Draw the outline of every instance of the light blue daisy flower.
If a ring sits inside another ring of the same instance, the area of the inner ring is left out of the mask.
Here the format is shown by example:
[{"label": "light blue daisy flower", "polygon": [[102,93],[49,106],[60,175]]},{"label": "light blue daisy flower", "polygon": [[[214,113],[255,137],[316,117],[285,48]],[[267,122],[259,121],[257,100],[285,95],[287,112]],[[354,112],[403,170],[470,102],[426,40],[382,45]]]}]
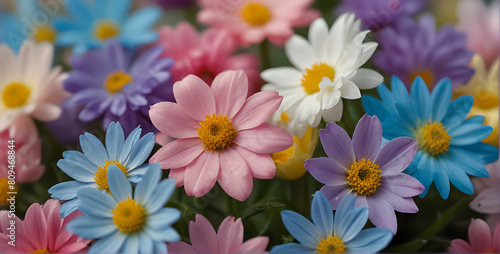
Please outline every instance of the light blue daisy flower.
[{"label": "light blue daisy flower", "polygon": [[127,17],[131,6],[131,0],[102,0],[96,1],[73,0],[66,1],[65,6],[71,16],[66,18],[60,17],[55,20],[54,25],[60,33],[56,42],[58,46],[74,46],[73,51],[76,55],[93,48],[100,48],[106,40],[113,38],[117,38],[123,46],[130,48],[134,48],[140,45],[147,44],[157,40],[158,36],[156,32],[150,29],[154,25],[161,15],[161,9],[154,7],[146,7]]},{"label": "light blue daisy flower", "polygon": [[368,219],[368,207],[363,207],[355,208],[355,203],[356,199],[354,195],[348,194],[342,199],[334,217],[332,209],[328,200],[321,192],[317,191],[313,197],[311,208],[312,223],[300,214],[287,210],[281,212],[282,219],[285,226],[289,232],[299,243],[289,243],[273,247],[270,253],[288,253],[305,252],[310,253],[314,252],[321,253],[365,252],[377,252],[385,248],[391,242],[393,235],[390,229],[382,228],[371,228],[362,230]]},{"label": "light blue daisy flower", "polygon": [[368,114],[378,116],[382,123],[384,138],[391,140],[402,136],[413,137],[419,144],[416,156],[405,172],[418,179],[426,189],[420,196],[424,197],[428,191],[433,181],[441,196],[446,199],[449,195],[450,189],[450,182],[458,189],[467,194],[474,194],[474,189],[468,175],[480,177],[489,177],[484,165],[496,161],[498,157],[498,148],[481,142],[486,137],[492,132],[492,127],[483,125],[484,116],[476,116],[466,119],[473,104],[473,96],[462,96],[450,102],[452,94],[452,85],[450,79],[446,78],[439,81],[431,94],[422,78],[418,77],[414,80],[409,94],[402,81],[394,75],[391,84],[392,92],[384,85],[378,86],[378,91],[381,101],[371,96],[362,96],[363,107]]},{"label": "light blue daisy flower", "polygon": [[144,173],[153,164],[143,164],[149,156],[154,146],[155,142],[153,133],[147,133],[140,139],[141,129],[139,126],[125,139],[123,130],[119,122],[112,122],[107,130],[105,141],[106,149],[99,139],[90,133],[86,133],[80,136],[80,142],[83,152],[75,151],[65,151],[62,158],[57,162],[57,166],[76,181],[69,181],[56,184],[49,189],[52,198],[68,201],[61,205],[60,212],[62,217],[65,217],[74,211],[78,209],[78,202],[77,193],[80,189],[87,188],[93,188],[104,193],[109,191],[109,189],[106,172],[111,165],[117,166],[128,179],[130,181],[136,183],[140,181]]},{"label": "light blue daisy flower", "polygon": [[142,181],[137,184],[133,196],[131,185],[119,168],[114,165],[110,166],[107,173],[107,177],[111,194],[105,193],[95,189],[82,189],[78,191],[77,196],[80,201],[80,210],[84,215],[77,217],[67,225],[67,229],[83,238],[92,239],[100,239],[88,249],[90,253],[168,253],[165,242],[173,242],[180,241],[180,235],[171,227],[181,216],[180,211],[174,208],[163,207],[175,190],[175,180],[170,178],[160,181],[162,171],[158,163],[154,163],[145,174]]}]

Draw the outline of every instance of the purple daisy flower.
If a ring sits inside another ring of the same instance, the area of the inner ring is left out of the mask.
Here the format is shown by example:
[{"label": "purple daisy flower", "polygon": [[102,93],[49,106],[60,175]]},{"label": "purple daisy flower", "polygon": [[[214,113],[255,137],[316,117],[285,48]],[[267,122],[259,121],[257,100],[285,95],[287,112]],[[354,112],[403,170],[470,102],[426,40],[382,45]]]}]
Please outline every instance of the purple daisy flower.
[{"label": "purple daisy flower", "polygon": [[156,3],[160,5],[165,8],[182,8],[187,7],[191,5],[195,4],[195,0],[149,0]]},{"label": "purple daisy flower", "polygon": [[89,51],[81,55],[73,56],[70,60],[73,69],[64,83],[64,88],[74,94],[69,100],[72,104],[83,107],[78,116],[81,121],[88,122],[103,118],[103,127],[107,128],[112,121],[121,121],[125,133],[129,133],[139,125],[146,132],[158,132],[151,122],[148,114],[149,106],[162,101],[173,101],[172,83],[168,71],[174,62],[169,58],[161,58],[163,47],[154,47],[141,54],[123,47],[119,42],[114,40],[106,43],[103,48]]},{"label": "purple daisy flower", "polygon": [[355,13],[356,17],[361,19],[363,24],[363,28],[376,32],[387,26],[391,26],[397,23],[400,18],[404,16],[410,16],[419,12],[425,8],[426,4],[426,0],[345,0],[337,7],[336,11],[338,15],[347,12]]},{"label": "purple daisy flower", "polygon": [[324,184],[320,191],[326,196],[334,210],[338,208],[340,202],[345,195],[350,193],[356,196],[356,207],[368,206],[369,219],[375,226],[391,229],[394,235],[397,230],[397,222],[395,211],[406,213],[417,213],[418,209],[412,197],[418,195],[424,191],[424,186],[416,179],[406,174],[402,173],[414,159],[418,146],[416,141],[407,137],[401,137],[390,141],[382,146],[382,125],[376,116],[371,117],[365,114],[358,123],[355,129],[352,140],[343,128],[333,123],[328,123],[325,129],[320,130],[320,140],[328,157],[315,158],[306,160],[305,167],[315,179]]},{"label": "purple daisy flower", "polygon": [[429,87],[433,87],[438,81],[445,77],[449,77],[454,86],[466,84],[474,73],[474,69],[467,67],[474,53],[466,49],[466,35],[457,31],[451,26],[447,25],[442,27],[436,32],[435,20],[430,16],[423,16],[417,23],[409,17],[404,17],[396,24],[394,28],[388,27],[379,32],[377,36],[380,50],[375,54],[374,59],[375,64],[381,69],[391,74],[398,76],[405,84],[409,88],[413,80],[418,76],[422,77],[425,82]]}]

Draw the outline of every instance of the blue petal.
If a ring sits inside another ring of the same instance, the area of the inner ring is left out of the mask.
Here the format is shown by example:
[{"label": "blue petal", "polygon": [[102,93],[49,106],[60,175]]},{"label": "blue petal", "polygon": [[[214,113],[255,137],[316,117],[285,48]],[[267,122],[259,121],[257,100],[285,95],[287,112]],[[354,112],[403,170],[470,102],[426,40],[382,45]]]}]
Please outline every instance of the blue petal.
[{"label": "blue petal", "polygon": [[450,103],[452,91],[452,86],[450,78],[444,78],[438,82],[433,90],[431,95],[432,99],[432,119],[440,122],[443,118],[445,114]]},{"label": "blue petal", "polygon": [[420,119],[425,119],[429,117],[431,112],[431,99],[429,91],[427,86],[421,77],[417,77],[413,82],[411,89],[411,98],[413,103],[413,107],[417,114]]},{"label": "blue petal", "polygon": [[63,200],[68,200],[76,198],[76,194],[80,189],[85,188],[91,188],[96,184],[94,183],[83,183],[76,181],[69,181],[65,182],[62,182],[55,185],[51,187],[48,191],[50,193],[52,198]]},{"label": "blue petal", "polygon": [[408,103],[408,105],[411,100],[410,101],[410,96],[406,87],[401,79],[395,75],[393,75],[391,80],[391,84],[392,96],[396,102],[400,103]]},{"label": "blue petal", "polygon": [[127,235],[120,232],[121,231],[116,231],[115,233],[105,238],[99,240],[92,245],[87,253],[91,254],[96,253],[94,254],[105,253],[117,253],[121,248],[124,243],[124,242],[127,237]]},{"label": "blue petal", "polygon": [[166,207],[168,208],[164,208],[157,212],[148,216],[147,226],[151,229],[154,230],[160,230],[164,228],[169,227],[180,219],[181,215],[182,215],[180,211],[174,208],[170,208]]},{"label": "blue petal", "polygon": [[128,36],[131,36],[140,32],[147,30],[153,26],[157,22],[161,15],[161,10],[155,7],[147,7],[149,8],[144,8],[136,12],[130,16],[128,18],[123,25],[123,33]]},{"label": "blue petal", "polygon": [[363,95],[362,98],[362,102],[363,108],[367,114],[371,116],[376,115],[381,119],[385,119],[389,114],[385,108],[384,109],[384,104],[372,96],[368,95]]},{"label": "blue petal", "polygon": [[121,154],[123,145],[125,139],[123,130],[119,122],[111,122],[107,130],[106,137],[105,143],[106,141],[106,148],[108,152],[110,159],[118,160],[117,159]]},{"label": "blue petal", "polygon": [[162,253],[160,254],[168,253],[167,246],[164,241],[153,241],[154,247],[154,251],[151,253]]},{"label": "blue petal", "polygon": [[123,172],[115,165],[109,165],[107,172],[107,178],[108,184],[110,191],[115,199],[119,201],[129,199],[127,198],[132,197],[132,188],[130,183]]},{"label": "blue petal", "polygon": [[111,211],[116,207],[117,203],[115,199],[110,195],[100,190],[88,188],[80,190],[77,194],[77,197],[80,201],[79,208],[84,214],[97,217],[108,218],[112,217]]},{"label": "blue petal", "polygon": [[482,161],[483,164],[486,164],[494,162],[498,160],[499,152],[499,148],[496,147],[485,143],[480,142],[476,144],[468,146],[460,147],[463,149],[468,151],[468,153],[474,156],[478,159]]},{"label": "blue petal", "polygon": [[121,24],[124,22],[130,10],[131,4],[131,0],[109,0],[112,7],[112,8],[109,14],[111,18],[115,20]]},{"label": "blue petal", "polygon": [[124,244],[123,246],[122,244],[122,251],[119,253],[125,253],[134,254],[138,253],[140,241],[139,243],[139,236],[136,234],[129,234]]},{"label": "blue petal", "polygon": [[137,184],[134,195],[134,199],[142,204],[146,204],[147,203],[161,178],[161,169],[159,163],[152,163],[140,182]]},{"label": "blue petal", "polygon": [[[419,123],[419,119],[426,119],[424,118],[419,118],[418,112],[414,112],[411,108],[406,105],[402,104],[395,104],[398,113],[399,119],[397,119],[400,123],[398,124],[405,126],[409,126],[416,127]],[[395,118],[393,121],[396,120]]]},{"label": "blue petal", "polygon": [[98,239],[103,238],[114,233],[119,230],[114,224],[112,218],[97,218],[89,216],[82,215],[77,217],[68,223],[66,227],[69,231],[79,235],[79,237],[90,239]]},{"label": "blue petal", "polygon": [[139,252],[142,253],[146,254],[147,253],[154,253],[153,242],[147,235],[148,234],[139,234],[139,240],[140,244],[139,248]]},{"label": "blue petal", "polygon": [[416,173],[412,176],[418,179],[425,188],[424,192],[423,193],[418,196],[422,198],[427,194],[429,190],[434,177],[435,166],[435,162],[429,158],[426,154],[422,154],[421,158],[416,167],[417,168]]},{"label": "blue petal", "polygon": [[100,166],[104,166],[109,159],[108,154],[102,143],[98,138],[88,132],[80,136],[80,144],[83,152],[88,159],[89,160],[96,165]]},{"label": "blue petal", "polygon": [[[443,199],[447,199],[449,195],[450,189],[450,184],[448,176],[445,167],[449,166],[444,163],[443,159],[439,159],[437,158],[436,157],[435,162],[436,167],[433,172],[433,179],[436,186],[440,194]],[[433,158],[430,159],[433,160]]]},{"label": "blue petal", "polygon": [[132,183],[137,183],[142,180],[142,178],[145,173],[149,168],[152,164],[144,164],[131,170],[127,172],[129,181],[134,182]]},{"label": "blue petal", "polygon": [[355,237],[364,227],[368,219],[368,207],[360,207],[351,211],[343,220],[339,231],[335,231],[335,234],[343,241],[348,241]]},{"label": "blue petal", "polygon": [[132,169],[142,164],[149,156],[155,144],[155,138],[154,134],[150,132],[145,135],[135,144],[130,153],[128,158],[125,163],[125,165],[128,169]]},{"label": "blue petal", "polygon": [[450,165],[444,169],[446,170],[451,183],[459,190],[464,193],[470,195],[474,194],[474,189],[471,181],[469,177],[464,171],[461,166],[460,163],[457,163],[453,160],[447,160],[447,164],[449,164]]},{"label": "blue petal", "polygon": [[59,211],[61,215],[61,218],[64,218],[73,212],[77,210],[78,210],[79,202],[79,200],[77,199],[72,199],[62,204]]},{"label": "blue petal", "polygon": [[356,196],[355,196],[351,194],[348,194],[343,197],[338,206],[335,214],[334,223],[334,230],[335,234],[337,234],[341,231],[344,226],[344,223],[347,216],[354,210],[355,206]]},{"label": "blue petal", "polygon": [[169,178],[161,181],[156,187],[154,191],[150,197],[146,201],[145,206],[151,213],[155,213],[156,212],[165,205],[175,191],[175,180],[171,178]]},{"label": "blue petal", "polygon": [[271,249],[271,253],[312,253],[317,249],[315,248],[309,248],[297,243],[286,243],[288,244],[284,244],[275,246]]},{"label": "blue petal", "polygon": [[316,227],[308,220],[301,215],[292,211],[286,210],[281,212],[282,221],[286,228],[293,237],[303,245],[310,248],[316,248],[321,239],[328,237],[326,236],[322,236]]},{"label": "blue petal", "polygon": [[[477,151],[470,152],[465,149],[457,147],[452,147],[448,152],[448,156],[450,157],[450,161],[456,161],[460,168],[464,169],[464,172],[470,175],[480,177],[488,177],[489,174],[485,167],[484,163],[478,157],[476,153]],[[497,153],[498,155],[498,150]]]},{"label": "blue petal", "polygon": [[151,31],[147,31],[140,34],[141,35],[127,36],[123,36],[121,39],[124,46],[128,48],[133,48],[137,46],[137,45],[146,44],[153,42],[157,40],[158,40],[158,33]]},{"label": "blue petal", "polygon": [[448,107],[447,112],[442,120],[443,125],[450,129],[462,123],[462,122],[467,116],[474,102],[474,98],[469,95],[465,95],[467,96],[462,96],[456,99],[450,103]]},{"label": "blue petal", "polygon": [[488,126],[476,123],[471,123],[467,124],[463,124],[456,127],[448,131],[448,134],[452,136],[451,141],[450,139],[450,144],[460,146],[471,145],[479,142],[485,138],[490,135],[493,130],[492,126]]},{"label": "blue petal", "polygon": [[143,230],[148,236],[155,241],[169,242],[173,242],[180,241],[180,236],[176,230],[170,227],[159,230],[154,230],[148,227],[147,227]]},{"label": "blue petal", "polygon": [[78,21],[81,22],[88,22],[92,20],[93,20],[92,17],[93,15],[89,7],[90,7],[85,1],[79,0],[73,0],[69,1],[66,1],[66,5],[65,6],[68,11],[71,15],[73,17]]},{"label": "blue petal", "polygon": [[473,116],[467,119],[462,123],[464,124],[473,123],[482,124],[484,122],[485,118],[484,116],[480,115],[475,115],[477,116]]},{"label": "blue petal", "polygon": [[118,162],[123,165],[126,160],[127,160],[132,148],[139,139],[142,131],[140,127],[138,126],[129,134],[123,145],[122,153],[121,154],[118,159]]},{"label": "blue petal", "polygon": [[354,238],[350,241],[346,243],[348,251],[364,253],[376,253],[384,249],[391,241],[393,237],[391,230],[384,228],[370,228],[362,231]]},{"label": "blue petal", "polygon": [[93,182],[94,173],[97,172],[97,166],[90,161],[85,155],[77,151],[66,151],[62,154],[64,158],[57,162],[58,167],[71,177],[77,180],[82,181],[89,182]]},{"label": "blue petal", "polygon": [[321,232],[321,234],[325,236],[332,235],[333,231],[333,212],[330,204],[328,200],[320,191],[316,191],[313,197],[311,207],[311,217],[314,224]]}]

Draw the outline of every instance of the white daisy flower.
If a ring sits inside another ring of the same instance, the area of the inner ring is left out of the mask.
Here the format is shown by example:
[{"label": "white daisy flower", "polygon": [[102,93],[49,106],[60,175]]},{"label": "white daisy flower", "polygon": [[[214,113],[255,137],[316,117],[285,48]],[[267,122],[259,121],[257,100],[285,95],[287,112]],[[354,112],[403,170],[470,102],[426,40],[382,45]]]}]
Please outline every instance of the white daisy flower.
[{"label": "white daisy flower", "polygon": [[283,104],[283,109],[289,116],[293,114],[296,126],[287,128],[294,131],[294,135],[301,137],[309,125],[313,127],[317,127],[322,117],[327,122],[336,122],[340,120],[343,108],[341,99],[357,99],[361,97],[360,89],[372,89],[383,82],[383,77],[376,71],[360,67],[372,56],[378,44],[374,42],[362,43],[369,30],[361,31],[361,20],[356,20],[354,14],[347,13],[340,16],[329,31],[326,21],[322,18],[316,19],[311,25],[309,31],[309,41],[298,35],[293,36],[285,43],[285,50],[288,58],[295,67],[281,67],[269,69],[262,72],[261,76],[267,83],[262,90],[276,90],[284,97]]}]

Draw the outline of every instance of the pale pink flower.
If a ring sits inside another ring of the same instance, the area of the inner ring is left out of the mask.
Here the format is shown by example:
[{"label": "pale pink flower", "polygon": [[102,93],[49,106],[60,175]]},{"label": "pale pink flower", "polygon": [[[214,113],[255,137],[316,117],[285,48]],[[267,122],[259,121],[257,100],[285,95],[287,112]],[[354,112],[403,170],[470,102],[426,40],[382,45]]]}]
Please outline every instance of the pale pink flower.
[{"label": "pale pink flower", "polygon": [[475,192],[478,195],[471,202],[469,205],[471,209],[475,211],[483,214],[487,214],[486,220],[490,226],[494,226],[499,222],[500,212],[500,161],[495,162],[485,165],[490,177],[485,178],[476,178],[472,180]]},{"label": "pale pink flower", "polygon": [[217,181],[229,196],[241,201],[245,200],[250,195],[253,185],[252,178],[269,179],[274,177],[276,169],[274,162],[269,154],[287,149],[294,143],[291,136],[286,130],[265,122],[280,106],[282,98],[276,91],[259,92],[247,98],[248,82],[244,70],[224,72],[215,77],[211,87],[198,77],[191,75],[174,84],[173,90],[176,103],[168,102],[161,102],[152,106],[149,113],[152,121],[156,128],[165,134],[178,139],[165,145],[151,158],[150,162],[159,162],[163,169],[170,169],[169,177],[175,179],[177,187],[184,185],[186,195],[198,197],[205,195],[214,185]]},{"label": "pale pink flower", "polygon": [[250,239],[244,242],[243,241],[244,230],[241,218],[236,219],[231,216],[226,217],[220,225],[217,233],[208,220],[203,216],[197,213],[195,220],[190,222],[189,227],[189,232],[191,245],[182,241],[167,244],[169,252],[176,253],[203,253],[214,254],[218,253],[222,254],[235,253],[260,253],[265,251],[270,238],[261,236]]},{"label": "pale pink flower", "polygon": [[458,14],[459,18],[458,29],[466,33],[467,37],[467,48],[480,54],[483,58],[488,66],[498,58],[500,47],[500,0],[493,0],[487,7],[486,1],[476,0],[461,0],[458,6]]},{"label": "pale pink flower", "polygon": [[207,30],[201,34],[190,24],[186,22],[182,22],[175,28],[167,26],[159,29],[159,39],[156,44],[164,47],[163,57],[170,57],[174,59],[174,65],[170,71],[174,81],[178,81],[190,74],[197,76],[203,79],[206,83],[211,84],[215,76],[226,70],[237,70],[241,69],[245,71],[249,80],[249,95],[259,91],[264,82],[260,78],[259,62],[257,57],[249,53],[234,55],[238,45],[235,39],[227,30],[212,28]]},{"label": "pale pink flower", "polygon": [[448,252],[453,253],[498,253],[500,249],[499,250],[500,240],[500,224],[497,224],[492,236],[490,227],[483,220],[479,219],[472,219],[468,229],[468,233],[469,243],[461,239],[456,239],[451,242],[449,247]]},{"label": "pale pink flower", "polygon": [[308,26],[312,21],[321,15],[318,11],[308,8],[314,0],[201,0],[200,3],[203,9],[199,13],[197,18],[200,23],[227,29],[238,38],[239,42],[244,46],[261,43],[266,38],[278,46],[282,46],[288,38],[294,34],[293,27],[304,26]]},{"label": "pale pink flower", "polygon": [[[34,252],[43,253],[62,253],[83,252],[87,250],[87,245],[90,241],[70,232],[66,228],[66,224],[73,219],[81,214],[78,210],[74,212],[62,219],[59,212],[60,206],[59,200],[53,199],[49,199],[43,206],[37,203],[32,204],[27,211],[23,222],[16,216],[12,216],[9,211],[0,211],[0,251],[8,253],[30,253]],[[7,243],[12,240],[9,238],[10,232],[11,221],[14,221],[15,233],[15,247]]]}]

